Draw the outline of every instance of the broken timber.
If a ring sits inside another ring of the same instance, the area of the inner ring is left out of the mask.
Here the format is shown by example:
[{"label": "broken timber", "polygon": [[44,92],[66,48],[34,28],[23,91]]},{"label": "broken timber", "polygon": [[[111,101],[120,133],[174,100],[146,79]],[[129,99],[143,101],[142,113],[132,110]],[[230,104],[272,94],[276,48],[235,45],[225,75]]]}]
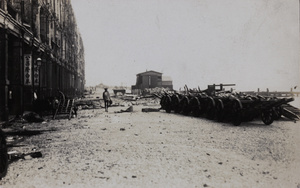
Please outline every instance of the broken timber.
[{"label": "broken timber", "polygon": [[64,100],[60,101],[58,107],[55,112],[54,116],[53,117],[54,120],[58,114],[66,114],[68,115],[68,119],[70,120],[73,112],[75,112],[74,108],[75,100],[73,99],[67,99],[66,101]]}]

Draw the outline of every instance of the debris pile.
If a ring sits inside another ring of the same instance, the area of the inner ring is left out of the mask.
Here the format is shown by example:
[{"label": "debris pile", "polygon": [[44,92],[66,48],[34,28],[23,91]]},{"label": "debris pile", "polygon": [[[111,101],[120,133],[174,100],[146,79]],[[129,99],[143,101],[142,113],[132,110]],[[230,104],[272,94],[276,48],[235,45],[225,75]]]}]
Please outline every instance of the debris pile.
[{"label": "debris pile", "polygon": [[45,121],[40,115],[34,112],[25,112],[24,111],[23,116],[22,118],[28,122],[41,122]]},{"label": "debris pile", "polygon": [[75,104],[77,105],[79,109],[96,109],[101,108],[101,104],[100,99],[79,99],[81,100],[76,100]]}]

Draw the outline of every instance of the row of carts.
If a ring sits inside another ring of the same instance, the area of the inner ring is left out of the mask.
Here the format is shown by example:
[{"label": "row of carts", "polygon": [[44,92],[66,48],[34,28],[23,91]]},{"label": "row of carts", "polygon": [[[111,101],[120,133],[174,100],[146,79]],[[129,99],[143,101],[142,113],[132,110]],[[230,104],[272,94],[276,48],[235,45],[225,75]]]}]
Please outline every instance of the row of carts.
[{"label": "row of carts", "polygon": [[237,126],[244,122],[251,121],[260,117],[264,124],[269,125],[283,116],[291,120],[296,121],[300,119],[300,110],[287,103],[289,103],[295,99],[291,98],[283,98],[269,97],[257,95],[252,95],[223,90],[219,91],[215,90],[211,91],[206,90],[190,91],[186,88],[185,94],[174,92],[166,92],[162,94],[154,94],[161,99],[160,103],[162,109],[168,113],[172,112],[187,115],[192,115],[196,117],[202,116],[208,119],[215,120],[221,122],[231,122]]}]

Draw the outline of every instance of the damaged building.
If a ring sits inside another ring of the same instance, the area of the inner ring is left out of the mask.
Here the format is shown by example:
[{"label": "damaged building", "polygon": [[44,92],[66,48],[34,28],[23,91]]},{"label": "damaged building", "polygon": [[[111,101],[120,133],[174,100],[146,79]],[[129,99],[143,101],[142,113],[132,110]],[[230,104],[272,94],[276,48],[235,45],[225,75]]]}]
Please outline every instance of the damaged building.
[{"label": "damaged building", "polygon": [[32,110],[34,99],[37,95],[39,99],[46,99],[57,95],[57,90],[61,91],[71,98],[82,94],[84,90],[85,78],[85,66],[83,42],[80,34],[77,28],[76,21],[70,0],[0,0],[0,120],[7,120],[11,116],[20,115],[27,110]]},{"label": "damaged building", "polygon": [[167,76],[163,76],[163,74],[162,73],[151,70],[149,71],[143,72],[136,75],[136,85],[133,85],[132,88],[131,87],[133,93],[140,93],[140,91],[142,91],[146,89],[159,88],[165,88],[171,90],[173,90],[173,85],[171,77]]}]

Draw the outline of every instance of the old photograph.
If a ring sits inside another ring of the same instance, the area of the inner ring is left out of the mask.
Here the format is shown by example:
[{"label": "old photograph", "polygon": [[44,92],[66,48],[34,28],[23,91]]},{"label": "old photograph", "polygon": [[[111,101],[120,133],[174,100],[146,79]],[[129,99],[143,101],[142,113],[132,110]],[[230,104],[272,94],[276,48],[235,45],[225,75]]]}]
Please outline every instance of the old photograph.
[{"label": "old photograph", "polygon": [[247,187],[270,188],[300,188],[300,20],[300,0],[61,0],[0,0],[0,188],[83,187],[111,187],[188,188],[192,187],[235,188]]}]

